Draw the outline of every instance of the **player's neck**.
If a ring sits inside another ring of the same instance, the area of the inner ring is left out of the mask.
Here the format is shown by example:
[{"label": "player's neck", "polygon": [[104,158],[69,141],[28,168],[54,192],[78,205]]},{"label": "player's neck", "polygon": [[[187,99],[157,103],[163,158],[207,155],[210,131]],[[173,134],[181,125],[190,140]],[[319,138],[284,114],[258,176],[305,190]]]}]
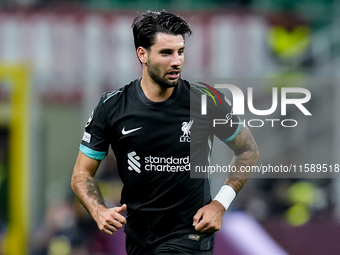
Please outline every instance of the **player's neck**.
[{"label": "player's neck", "polygon": [[144,93],[146,97],[150,100],[154,102],[161,102],[167,100],[172,94],[174,90],[174,87],[166,88],[162,87],[151,78],[147,75],[143,75],[142,79],[141,80],[141,86]]}]

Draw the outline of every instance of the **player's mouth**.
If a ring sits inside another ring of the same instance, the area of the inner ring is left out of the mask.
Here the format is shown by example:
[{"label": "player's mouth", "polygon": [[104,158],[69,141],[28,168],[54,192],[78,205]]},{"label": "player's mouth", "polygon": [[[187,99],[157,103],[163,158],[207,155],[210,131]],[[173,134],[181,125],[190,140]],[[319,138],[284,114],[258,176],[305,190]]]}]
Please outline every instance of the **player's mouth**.
[{"label": "player's mouth", "polygon": [[170,79],[178,79],[180,76],[180,70],[172,70],[167,73],[167,77]]}]

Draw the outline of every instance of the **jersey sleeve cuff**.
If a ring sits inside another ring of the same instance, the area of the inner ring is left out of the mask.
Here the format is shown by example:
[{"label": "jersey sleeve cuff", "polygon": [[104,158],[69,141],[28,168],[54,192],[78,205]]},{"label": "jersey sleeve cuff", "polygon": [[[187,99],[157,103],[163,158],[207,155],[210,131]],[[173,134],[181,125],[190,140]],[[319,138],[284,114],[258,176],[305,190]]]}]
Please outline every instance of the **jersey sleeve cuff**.
[{"label": "jersey sleeve cuff", "polygon": [[240,123],[241,121],[239,117],[238,118],[239,121],[238,126],[236,130],[233,135],[228,138],[224,140],[224,142],[228,142],[232,140],[236,137],[239,132],[241,128],[241,123]]},{"label": "jersey sleeve cuff", "polygon": [[107,151],[102,152],[100,151],[96,151],[89,148],[81,144],[79,150],[85,155],[93,159],[99,160],[103,160],[107,155]]}]

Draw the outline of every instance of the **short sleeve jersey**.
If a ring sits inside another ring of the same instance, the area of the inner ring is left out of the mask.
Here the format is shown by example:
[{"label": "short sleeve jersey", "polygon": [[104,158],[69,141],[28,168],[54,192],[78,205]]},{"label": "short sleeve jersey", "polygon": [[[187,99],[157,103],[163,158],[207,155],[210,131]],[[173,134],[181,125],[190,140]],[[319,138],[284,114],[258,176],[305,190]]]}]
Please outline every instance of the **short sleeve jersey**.
[{"label": "short sleeve jersey", "polygon": [[80,147],[81,152],[91,158],[99,160],[105,159],[110,145],[116,158],[119,175],[123,183],[121,202],[127,204],[128,212],[127,223],[124,229],[126,234],[138,241],[144,246],[158,242],[175,235],[195,233],[192,220],[198,209],[211,202],[209,180],[205,178],[190,178],[190,166],[195,159],[195,164],[207,165],[211,146],[211,138],[214,134],[223,141],[231,140],[238,134],[239,125],[221,125],[212,129],[212,118],[224,119],[229,116],[234,122],[238,122],[238,117],[232,114],[232,107],[224,99],[223,95],[219,93],[218,97],[223,99],[223,103],[215,104],[214,100],[208,95],[207,110],[213,114],[201,115],[201,95],[206,94],[207,88],[191,85],[188,81],[180,80],[173,93],[168,99],[162,102],[152,102],[144,95],[140,83],[141,79],[137,79],[129,84],[112,92],[104,93],[99,103],[88,120]]}]

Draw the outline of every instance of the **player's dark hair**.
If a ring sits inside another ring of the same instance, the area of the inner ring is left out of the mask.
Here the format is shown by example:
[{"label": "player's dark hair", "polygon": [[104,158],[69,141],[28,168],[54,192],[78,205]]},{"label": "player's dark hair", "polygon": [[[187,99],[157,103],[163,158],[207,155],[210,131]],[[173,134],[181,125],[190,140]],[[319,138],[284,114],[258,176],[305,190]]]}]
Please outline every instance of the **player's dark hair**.
[{"label": "player's dark hair", "polygon": [[188,36],[190,36],[192,32],[187,23],[180,17],[174,14],[164,11],[157,12],[153,11],[148,11],[141,14],[135,18],[132,25],[134,40],[135,48],[142,47],[148,50],[155,42],[155,34],[159,32],[175,35],[182,35],[184,40]]}]

